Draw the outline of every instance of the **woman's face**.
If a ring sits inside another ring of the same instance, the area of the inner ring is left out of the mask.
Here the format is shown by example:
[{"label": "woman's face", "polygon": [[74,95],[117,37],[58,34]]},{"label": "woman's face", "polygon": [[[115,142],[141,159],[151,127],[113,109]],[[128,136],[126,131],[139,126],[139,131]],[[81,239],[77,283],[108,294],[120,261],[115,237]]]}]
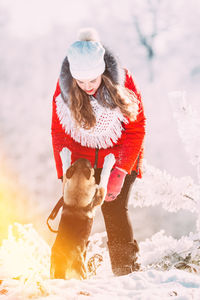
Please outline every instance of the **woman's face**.
[{"label": "woman's face", "polygon": [[79,80],[75,79],[79,87],[85,92],[89,95],[91,95],[95,94],[101,83],[102,79],[102,75],[99,75],[98,77],[92,80]]}]

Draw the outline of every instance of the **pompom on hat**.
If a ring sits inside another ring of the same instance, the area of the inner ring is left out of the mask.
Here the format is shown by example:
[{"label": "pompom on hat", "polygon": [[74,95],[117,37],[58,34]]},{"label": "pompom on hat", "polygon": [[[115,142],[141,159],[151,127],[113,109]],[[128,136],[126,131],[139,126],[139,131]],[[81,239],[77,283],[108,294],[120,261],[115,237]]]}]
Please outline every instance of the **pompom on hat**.
[{"label": "pompom on hat", "polygon": [[90,28],[84,28],[79,31],[78,39],[79,40],[75,42],[68,48],[67,55],[69,63],[69,66],[72,77],[79,80],[91,80],[96,78],[100,75],[105,71],[105,65],[104,56],[105,50],[101,43],[100,44],[99,38],[97,33],[94,29]]}]

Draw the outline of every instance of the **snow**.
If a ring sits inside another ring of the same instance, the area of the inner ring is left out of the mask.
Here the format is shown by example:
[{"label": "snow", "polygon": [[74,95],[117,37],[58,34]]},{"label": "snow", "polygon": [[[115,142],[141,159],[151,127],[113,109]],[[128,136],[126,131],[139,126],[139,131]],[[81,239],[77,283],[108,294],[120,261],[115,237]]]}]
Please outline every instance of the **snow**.
[{"label": "snow", "polygon": [[189,105],[186,99],[186,93],[180,91],[176,92],[176,91],[169,94],[170,99],[174,117],[177,121],[179,134],[183,141],[185,145],[186,150],[190,159],[191,163],[197,167],[198,180],[200,184],[200,132],[199,134],[200,123],[199,114],[197,110],[193,109],[191,105]]},{"label": "snow", "polygon": [[130,200],[130,204],[141,207],[148,206],[152,206],[157,205],[161,203],[164,208],[165,209],[172,212],[182,209],[188,210],[192,212],[199,212],[200,202],[199,196],[200,194],[200,186],[194,183],[194,182],[190,176],[185,177],[177,178],[173,176],[166,172],[166,170],[162,171],[149,164],[144,159],[143,170],[144,174],[142,179],[137,181],[134,185],[132,191],[132,196]]},{"label": "snow", "polygon": [[[191,234],[187,237],[182,237],[179,241],[167,236],[162,232],[158,233],[151,238],[140,243],[140,255],[139,260],[141,264],[141,271],[115,278],[112,274],[109,261],[108,252],[105,246],[105,233],[92,235],[87,256],[87,260],[95,254],[102,255],[103,261],[97,269],[97,274],[90,276],[88,280],[80,281],[73,279],[67,281],[60,279],[49,279],[50,257],[50,247],[41,238],[34,229],[32,225],[24,225],[16,224],[9,227],[9,232],[8,239],[4,240],[0,252],[0,272],[2,281],[0,287],[0,299],[18,300],[19,299],[44,299],[48,300],[55,299],[109,299],[114,296],[117,299],[167,299],[174,296],[177,299],[197,299],[200,295],[200,281],[199,277],[200,269],[187,269],[184,265],[184,270],[181,270],[180,263],[185,260],[185,265],[191,265],[189,261],[185,259],[191,253],[191,261],[196,260],[195,268],[199,264],[200,250],[200,234]],[[173,259],[173,264],[168,262]],[[1,291],[5,293],[5,295],[1,295]]]}]

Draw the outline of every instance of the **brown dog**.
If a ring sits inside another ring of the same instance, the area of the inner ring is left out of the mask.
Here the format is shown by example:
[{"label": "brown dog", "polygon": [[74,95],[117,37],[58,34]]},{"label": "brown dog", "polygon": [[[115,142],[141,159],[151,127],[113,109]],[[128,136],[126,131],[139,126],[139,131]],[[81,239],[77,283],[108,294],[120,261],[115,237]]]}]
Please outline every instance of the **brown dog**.
[{"label": "brown dog", "polygon": [[105,196],[107,183],[113,163],[112,163],[104,169],[104,179],[102,180],[103,184],[96,185],[94,175],[94,170],[88,160],[80,158],[68,168],[63,177],[63,190],[64,202],[63,209],[56,239],[51,250],[51,278],[56,278],[71,279],[69,278],[83,279],[87,278],[87,272],[85,262],[87,245],[93,222],[95,208],[103,203]]}]

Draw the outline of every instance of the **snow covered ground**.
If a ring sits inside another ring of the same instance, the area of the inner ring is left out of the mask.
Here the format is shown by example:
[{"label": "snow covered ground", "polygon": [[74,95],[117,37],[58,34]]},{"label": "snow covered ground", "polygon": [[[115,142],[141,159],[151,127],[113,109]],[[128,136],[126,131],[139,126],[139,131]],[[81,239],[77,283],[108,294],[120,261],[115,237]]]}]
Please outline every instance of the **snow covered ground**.
[{"label": "snow covered ground", "polygon": [[0,287],[0,299],[12,300],[25,299],[44,299],[48,300],[77,299],[110,299],[113,297],[116,299],[136,299],[140,300],[159,299],[174,299],[189,300],[194,299],[198,300],[200,296],[200,282],[199,275],[200,269],[197,265],[197,260],[199,264],[200,249],[200,234],[183,237],[179,240],[167,236],[162,232],[158,233],[149,240],[140,243],[141,254],[140,259],[141,267],[141,271],[119,277],[114,277],[111,271],[108,254],[105,244],[106,238],[105,233],[101,234],[96,234],[91,237],[87,260],[95,254],[102,255],[103,261],[97,269],[96,275],[91,276],[88,280],[80,281],[73,279],[67,281],[58,279],[53,280],[49,279],[50,248],[39,236],[31,225],[23,226],[19,224],[15,224],[9,231],[9,236],[0,249],[0,272],[1,276]]},{"label": "snow covered ground", "polygon": [[12,281],[8,281],[3,284],[3,288],[8,290],[7,295],[0,296],[0,299],[5,300],[3,299],[9,300],[28,299],[29,294],[31,299],[45,300],[60,300],[97,299],[119,299],[150,300],[171,299],[184,300],[199,299],[200,295],[200,284],[199,277],[196,275],[187,273],[183,271],[172,270],[164,272],[160,271],[150,270],[145,272],[133,273],[119,278],[114,278],[112,275],[106,274],[106,278],[96,278],[80,282],[75,280],[66,281],[62,280],[47,280],[43,283],[45,287],[40,288],[45,290],[41,294],[41,296],[34,296],[41,293],[40,292],[31,290],[30,292],[24,291],[22,287],[17,284],[19,283]]}]

